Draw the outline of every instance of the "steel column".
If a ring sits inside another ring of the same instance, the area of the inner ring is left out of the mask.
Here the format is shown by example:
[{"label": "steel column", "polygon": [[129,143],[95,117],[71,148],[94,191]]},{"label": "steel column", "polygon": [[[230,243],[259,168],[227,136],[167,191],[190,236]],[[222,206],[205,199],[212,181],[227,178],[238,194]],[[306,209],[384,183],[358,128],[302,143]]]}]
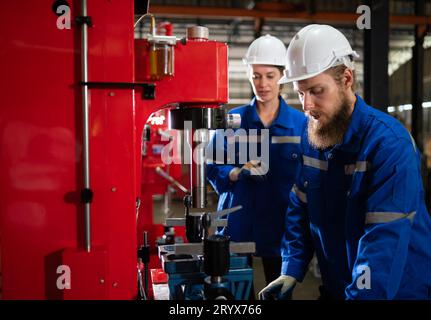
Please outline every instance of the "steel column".
[{"label": "steel column", "polygon": [[[423,110],[422,106],[423,100],[423,89],[424,67],[424,47],[423,49],[424,38],[426,34],[426,26],[422,25],[415,25],[414,35],[415,39],[415,43],[412,49],[412,76],[411,102],[413,107],[412,110],[412,135],[419,149],[422,150],[423,142]],[[415,14],[424,14],[424,0],[417,0],[415,3]]]},{"label": "steel column", "polygon": [[388,90],[388,78],[389,24],[389,8],[388,1],[383,0],[366,1],[371,9],[371,29],[364,29],[364,95],[365,101],[374,107],[382,111],[387,112],[387,107],[389,103]]}]

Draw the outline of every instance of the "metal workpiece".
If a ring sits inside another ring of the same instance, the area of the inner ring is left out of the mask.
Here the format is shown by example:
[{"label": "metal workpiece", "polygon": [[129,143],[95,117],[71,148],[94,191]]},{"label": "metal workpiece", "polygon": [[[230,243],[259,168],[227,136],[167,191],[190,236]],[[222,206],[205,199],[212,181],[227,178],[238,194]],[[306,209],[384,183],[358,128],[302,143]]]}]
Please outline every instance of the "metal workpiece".
[{"label": "metal workpiece", "polygon": [[185,218],[166,218],[164,224],[165,226],[170,227],[185,226]]},{"label": "metal workpiece", "polygon": [[[176,254],[180,254],[203,255],[203,243],[187,243],[185,244],[177,244],[173,245],[173,249]],[[230,242],[229,249],[230,253],[241,254],[254,254],[256,249],[255,242]]]},{"label": "metal workpiece", "polygon": [[209,30],[207,27],[199,26],[192,26],[187,28],[187,39],[200,40],[208,40],[209,38]]},{"label": "metal workpiece", "polygon": [[[181,226],[185,226],[186,224],[186,218],[167,218],[165,221],[165,225],[170,227]],[[211,226],[216,227],[222,227],[227,226],[227,219],[218,219],[216,220],[212,220],[211,225]]]},{"label": "metal workpiece", "polygon": [[[243,208],[241,206],[235,206],[235,207],[219,211],[211,212],[191,212],[187,215],[200,218],[204,214],[208,215],[211,219],[211,227],[223,227],[227,225],[227,219],[219,219],[223,216],[228,214],[233,213]],[[186,218],[167,218],[165,221],[165,225],[169,227],[180,227],[186,225]]]}]

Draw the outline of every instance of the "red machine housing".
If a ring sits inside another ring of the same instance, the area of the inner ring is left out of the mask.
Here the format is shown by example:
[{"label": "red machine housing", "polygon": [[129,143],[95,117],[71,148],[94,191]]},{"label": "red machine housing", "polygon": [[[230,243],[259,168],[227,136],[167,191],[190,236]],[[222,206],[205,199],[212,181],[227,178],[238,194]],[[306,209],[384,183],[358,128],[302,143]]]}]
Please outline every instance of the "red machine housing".
[{"label": "red machine housing", "polygon": [[[206,107],[227,102],[227,45],[212,41],[189,41],[185,45],[178,43],[175,47],[175,73],[173,77],[155,82],[155,100],[143,100],[140,87],[124,85],[115,87],[112,83],[132,84],[141,80],[139,65],[148,58],[141,49],[146,45],[144,40],[134,40],[134,1],[128,0],[118,1],[88,0],[88,12],[93,26],[88,28],[89,66],[89,81],[112,84],[90,88],[90,179],[94,196],[91,205],[91,252],[86,252],[84,244],[84,217],[80,194],[83,187],[81,78],[80,29],[74,22],[80,11],[79,1],[70,1],[71,29],[58,29],[57,24],[58,17],[52,10],[53,1],[40,1],[9,1],[0,3],[2,47],[0,51],[1,87],[3,102],[0,111],[0,167],[0,233],[2,292],[2,299],[135,299],[137,291],[137,234],[142,234],[147,224],[137,225],[136,198],[148,193],[149,184],[142,180],[141,138],[144,125],[153,112],[172,105]],[[71,272],[62,271],[61,266],[67,266]],[[151,225],[152,219],[142,218]],[[17,17],[26,23],[16,23]],[[149,215],[144,210],[139,215]]]}]

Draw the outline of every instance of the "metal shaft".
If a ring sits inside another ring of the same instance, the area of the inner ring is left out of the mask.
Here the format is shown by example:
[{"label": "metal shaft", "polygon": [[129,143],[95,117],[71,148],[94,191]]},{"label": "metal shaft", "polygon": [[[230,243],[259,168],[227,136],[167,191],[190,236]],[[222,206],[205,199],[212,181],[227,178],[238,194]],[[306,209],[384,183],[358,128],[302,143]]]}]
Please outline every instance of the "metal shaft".
[{"label": "metal shaft", "polygon": [[[88,190],[90,189],[90,183],[89,138],[89,101],[88,86],[84,85],[82,88],[82,97],[83,119],[83,168],[84,188]],[[88,80],[88,25],[84,22],[81,26],[81,69],[82,81],[87,84]],[[85,247],[87,252],[91,252],[91,220],[90,203],[85,201],[84,206],[85,239]],[[82,8],[81,13],[83,17],[87,16],[87,0],[82,0],[81,3]]]},{"label": "metal shaft", "polygon": [[192,192],[192,202],[193,208],[197,208],[201,209],[206,208],[206,176],[205,153],[205,149],[204,147],[208,141],[208,130],[204,129],[201,129],[194,132],[193,143],[193,156],[191,168]]}]

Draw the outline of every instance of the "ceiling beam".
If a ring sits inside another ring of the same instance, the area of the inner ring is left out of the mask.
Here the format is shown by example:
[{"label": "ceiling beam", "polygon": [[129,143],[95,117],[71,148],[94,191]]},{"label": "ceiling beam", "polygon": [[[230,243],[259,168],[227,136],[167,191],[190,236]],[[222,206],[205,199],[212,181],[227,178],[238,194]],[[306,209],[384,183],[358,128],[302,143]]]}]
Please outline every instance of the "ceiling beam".
[{"label": "ceiling beam", "polygon": [[[355,13],[331,12],[317,12],[313,14],[306,11],[297,12],[291,11],[274,11],[253,9],[251,10],[238,8],[183,6],[150,5],[150,12],[154,14],[160,14],[168,16],[179,17],[193,16],[194,17],[209,17],[224,18],[228,17],[261,18],[303,23],[327,23],[331,22],[334,23],[349,24],[355,27],[359,15]],[[389,18],[391,25],[424,25],[431,24],[431,16],[401,15],[391,15]]]}]

